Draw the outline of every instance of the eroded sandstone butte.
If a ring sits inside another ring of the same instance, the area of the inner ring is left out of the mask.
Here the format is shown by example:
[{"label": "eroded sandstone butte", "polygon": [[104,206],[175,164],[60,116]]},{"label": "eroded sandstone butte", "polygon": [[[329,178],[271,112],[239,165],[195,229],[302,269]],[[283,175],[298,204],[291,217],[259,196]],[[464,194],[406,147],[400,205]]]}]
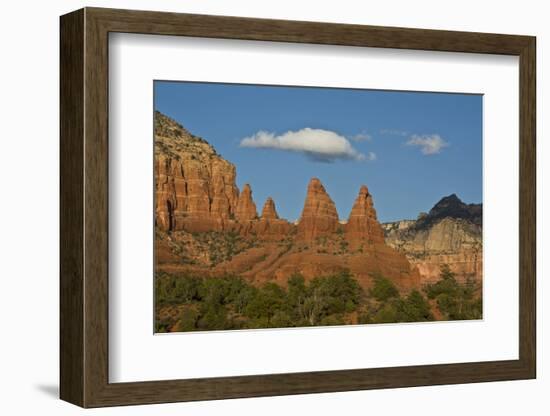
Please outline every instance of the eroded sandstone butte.
[{"label": "eroded sandstone butte", "polygon": [[365,185],[360,189],[346,224],[340,223],[335,205],[320,180],[316,178],[310,179],[301,217],[297,224],[293,224],[278,216],[273,198],[266,199],[259,218],[250,185],[245,185],[240,193],[236,183],[236,170],[234,165],[224,159],[204,140],[191,134],[175,121],[157,112],[155,116],[155,132],[156,270],[174,273],[192,273],[203,276],[239,275],[259,284],[266,281],[275,281],[284,286],[291,275],[299,272],[308,279],[347,269],[356,277],[362,286],[369,287],[375,276],[382,275],[390,279],[403,291],[420,286],[420,277],[417,268],[412,266],[404,254],[386,244],[382,228],[377,219],[372,196]]},{"label": "eroded sandstone butte", "polygon": [[427,214],[421,214],[417,220],[406,220],[383,224],[386,243],[406,255],[410,262],[417,267],[424,283],[438,280],[441,264],[448,264],[452,271],[456,273],[457,280],[462,281],[472,278],[481,283],[483,270],[482,241],[482,204],[465,204],[454,194],[440,200]]},{"label": "eroded sandstone butte", "polygon": [[156,203],[155,212],[156,226],[162,231],[175,231],[184,230],[192,232],[202,232],[212,230],[222,230],[227,221],[235,217],[239,195],[239,190],[235,184],[236,174],[235,166],[218,155],[212,146],[202,139],[191,134],[179,124],[156,111],[155,116],[155,181]]}]

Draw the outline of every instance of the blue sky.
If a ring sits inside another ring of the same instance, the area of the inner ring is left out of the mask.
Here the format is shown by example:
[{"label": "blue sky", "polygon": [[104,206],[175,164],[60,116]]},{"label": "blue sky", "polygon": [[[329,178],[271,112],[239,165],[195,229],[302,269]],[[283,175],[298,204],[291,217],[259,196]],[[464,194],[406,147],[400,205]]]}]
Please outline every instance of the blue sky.
[{"label": "blue sky", "polygon": [[241,190],[245,182],[251,185],[254,199],[259,211],[268,195],[274,199],[280,216],[292,220],[299,218],[305,197],[307,185],[311,177],[319,177],[335,203],[341,219],[346,219],[362,184],[367,185],[373,196],[379,219],[383,222],[416,217],[420,211],[428,211],[441,197],[455,193],[466,203],[482,202],[482,95],[294,87],[154,81],[154,108],[179,122],[193,134],[204,138],[226,159],[237,166],[237,184]]}]

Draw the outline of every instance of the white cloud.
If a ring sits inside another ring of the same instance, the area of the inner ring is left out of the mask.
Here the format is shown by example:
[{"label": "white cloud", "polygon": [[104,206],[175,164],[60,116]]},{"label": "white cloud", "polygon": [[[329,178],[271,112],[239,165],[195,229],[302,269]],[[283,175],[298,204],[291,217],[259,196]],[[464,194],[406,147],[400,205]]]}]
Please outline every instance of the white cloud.
[{"label": "white cloud", "polygon": [[376,153],[372,152],[368,152],[367,157],[366,155],[367,160],[372,161],[376,160],[377,158],[377,157]]},{"label": "white cloud", "polygon": [[319,161],[330,162],[339,159],[357,160],[358,161],[369,159],[368,157],[356,150],[346,138],[332,131],[319,129],[306,128],[296,131],[289,131],[280,135],[265,131],[260,131],[249,137],[243,138],[240,142],[240,147],[259,148],[265,148],[304,153],[313,159]]},{"label": "white cloud", "polygon": [[412,146],[417,146],[421,148],[421,152],[425,155],[431,155],[435,154],[440,153],[443,148],[449,146],[449,143],[445,141],[437,134],[430,135],[412,135],[406,144]]},{"label": "white cloud", "polygon": [[356,142],[370,141],[372,140],[372,136],[366,133],[366,132],[362,132],[348,138]]},{"label": "white cloud", "polygon": [[403,130],[393,129],[382,129],[381,131],[380,129],[380,134],[387,135],[401,136],[404,137],[410,134],[409,133],[409,132]]}]

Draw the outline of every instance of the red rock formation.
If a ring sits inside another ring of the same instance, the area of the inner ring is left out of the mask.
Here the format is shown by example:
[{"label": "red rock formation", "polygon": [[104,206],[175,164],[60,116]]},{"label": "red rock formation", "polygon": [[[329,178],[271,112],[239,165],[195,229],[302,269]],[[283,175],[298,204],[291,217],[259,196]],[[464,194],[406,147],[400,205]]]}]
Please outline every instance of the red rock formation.
[{"label": "red rock formation", "polygon": [[243,222],[252,220],[257,219],[257,213],[256,206],[252,198],[252,191],[249,184],[245,184],[242,191],[239,196],[236,207],[235,212],[235,217],[237,221]]},{"label": "red rock formation", "polygon": [[384,237],[383,229],[377,219],[376,211],[375,211],[372,197],[364,184],[360,189],[359,195],[356,199],[351,211],[348,222],[345,226],[345,231],[346,237],[352,246],[359,246],[365,243],[384,243]]},{"label": "red rock formation", "polygon": [[270,241],[279,241],[285,239],[290,233],[294,226],[284,219],[280,219],[276,211],[275,203],[270,196],[266,201],[262,210],[262,214],[259,221],[254,224],[253,230],[259,238]]},{"label": "red rock formation", "polygon": [[183,230],[198,232],[223,229],[225,223],[233,216],[238,196],[238,190],[235,184],[236,171],[234,165],[219,156],[207,142],[192,135],[179,124],[160,113],[155,113],[155,136],[156,224],[162,231],[174,231]]},{"label": "red rock formation", "polygon": [[261,219],[269,220],[278,219],[279,219],[275,206],[273,199],[270,197],[268,197],[264,205],[262,210]]},{"label": "red rock formation", "polygon": [[305,202],[301,217],[298,225],[297,238],[303,241],[313,241],[316,237],[327,235],[336,232],[339,226],[337,210],[334,203],[318,178],[312,178],[309,183]]},{"label": "red rock formation", "polygon": [[[266,200],[259,219],[249,184],[240,193],[235,184],[236,173],[235,166],[221,157],[207,142],[191,134],[173,120],[157,113],[155,117],[155,172],[156,228],[155,252],[156,270],[174,273],[192,273],[213,277],[228,274],[240,275],[255,282],[276,281],[283,285],[292,274],[299,273],[309,279],[348,269],[364,288],[368,288],[372,283],[374,275],[381,274],[392,280],[402,292],[419,286],[419,274],[417,268],[411,266],[405,255],[386,245],[373,205],[372,198],[365,186],[361,188],[346,225],[340,225],[335,205],[319,180],[314,178],[310,181],[300,221],[296,226],[278,216],[274,202],[270,197]],[[200,234],[212,231],[217,233]]]}]

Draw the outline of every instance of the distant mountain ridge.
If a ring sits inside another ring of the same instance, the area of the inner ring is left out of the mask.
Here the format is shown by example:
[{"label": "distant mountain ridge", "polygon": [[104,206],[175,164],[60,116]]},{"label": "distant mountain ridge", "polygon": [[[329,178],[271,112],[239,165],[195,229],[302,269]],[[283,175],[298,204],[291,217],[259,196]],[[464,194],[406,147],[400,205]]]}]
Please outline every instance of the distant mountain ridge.
[{"label": "distant mountain ridge", "polygon": [[456,194],[451,194],[451,195],[444,197],[433,206],[427,215],[421,215],[416,222],[415,227],[418,229],[427,228],[433,225],[439,221],[445,218],[463,219],[477,225],[482,225],[482,204],[466,204],[460,200]]}]

